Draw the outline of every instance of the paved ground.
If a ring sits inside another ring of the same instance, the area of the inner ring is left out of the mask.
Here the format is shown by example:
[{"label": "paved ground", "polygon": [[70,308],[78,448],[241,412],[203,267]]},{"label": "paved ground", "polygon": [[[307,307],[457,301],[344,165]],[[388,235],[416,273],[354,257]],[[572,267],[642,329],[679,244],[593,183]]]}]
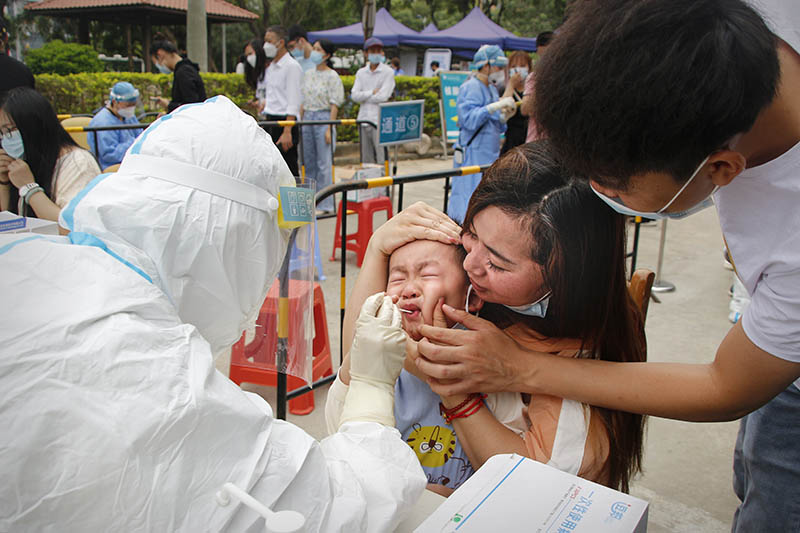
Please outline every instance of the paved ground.
[{"label": "paved ground", "polygon": [[[732,453],[739,423],[697,424],[653,418],[648,423],[643,475],[633,484],[632,494],[651,502],[649,532],[728,532],[737,501],[731,489]],[[732,273],[722,267],[722,240],[715,211],[710,209],[684,220],[669,222],[664,263],[661,278],[676,284],[676,292],[660,293],[661,304],[651,303],[646,326],[649,361],[706,363],[713,358],[717,346],[731,325],[727,322],[728,288],[732,282]],[[320,221],[319,228],[324,273],[327,278],[322,284],[325,296],[331,344],[336,366],[338,360],[339,324],[339,262],[329,262],[335,219]],[[656,270],[660,225],[651,224],[642,226],[638,266]],[[405,204],[420,200],[442,209],[442,181],[414,183],[406,187]],[[289,420],[320,439],[325,433],[323,410],[327,388],[315,391],[317,409],[308,416],[289,416]],[[399,175],[448,168],[449,162],[436,159],[400,161]],[[358,272],[354,252],[347,255],[347,287],[348,293]],[[275,406],[274,389],[245,384],[244,388],[261,394]],[[227,374],[228,361],[222,358],[217,366]],[[376,226],[386,217],[377,215]]]}]

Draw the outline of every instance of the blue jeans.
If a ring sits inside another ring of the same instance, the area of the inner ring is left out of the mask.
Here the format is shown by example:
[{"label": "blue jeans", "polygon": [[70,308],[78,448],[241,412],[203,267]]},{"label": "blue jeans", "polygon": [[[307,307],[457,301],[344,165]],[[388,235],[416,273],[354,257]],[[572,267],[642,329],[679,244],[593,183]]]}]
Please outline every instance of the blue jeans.
[{"label": "blue jeans", "polygon": [[732,531],[736,533],[781,532],[800,532],[800,391],[793,384],[768,403],[742,419],[734,453],[734,490],[741,502],[734,516]]},{"label": "blue jeans", "polygon": [[[332,146],[325,142],[325,132],[328,126],[321,125],[319,126],[302,126],[303,160],[307,177],[315,180],[317,192],[332,183]],[[320,111],[304,111],[303,120],[330,120],[330,109]],[[334,211],[334,199],[332,195],[321,202],[317,207],[323,210]],[[336,128],[332,126],[331,143],[335,149]]]}]

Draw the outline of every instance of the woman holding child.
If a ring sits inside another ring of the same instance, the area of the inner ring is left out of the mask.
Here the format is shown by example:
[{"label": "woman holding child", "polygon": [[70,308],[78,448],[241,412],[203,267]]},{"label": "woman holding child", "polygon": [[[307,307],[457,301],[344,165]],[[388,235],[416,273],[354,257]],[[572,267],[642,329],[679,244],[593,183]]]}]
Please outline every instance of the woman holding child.
[{"label": "woman holding child", "polygon": [[[428,361],[418,355],[428,349],[447,350],[456,344],[481,343],[491,334],[492,345],[484,350],[485,365],[493,365],[491,353],[514,348],[569,357],[638,362],[647,359],[642,321],[626,289],[624,221],[598,200],[587,186],[569,179],[552,156],[546,141],[518,147],[499,159],[486,173],[470,200],[463,229],[424,203],[412,206],[375,231],[348,305],[344,328],[345,347],[351,343],[357,311],[367,296],[385,289],[405,312],[402,323],[409,336],[406,367],[396,386],[395,418],[403,438],[413,447],[428,476],[430,488],[447,494],[495,453],[517,453],[626,492],[631,478],[640,469],[644,423],[643,416],[589,406],[552,396],[523,394],[510,387],[496,394],[438,395],[427,385],[432,379],[421,371]],[[329,394],[328,418],[336,421],[336,403],[349,379],[347,360]],[[406,251],[417,239],[435,240],[440,250]],[[463,270],[459,272],[446,249],[461,241]],[[446,388],[446,379],[435,382],[438,390]],[[481,319],[469,314],[480,311]]]}]

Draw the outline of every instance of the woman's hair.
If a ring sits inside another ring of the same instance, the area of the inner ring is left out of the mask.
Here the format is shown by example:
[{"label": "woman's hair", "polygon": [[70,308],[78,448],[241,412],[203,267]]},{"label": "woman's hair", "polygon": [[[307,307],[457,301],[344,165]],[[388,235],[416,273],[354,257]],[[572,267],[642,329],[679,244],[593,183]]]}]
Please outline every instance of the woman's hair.
[{"label": "woman's hair", "polygon": [[[514,148],[494,163],[485,173],[470,200],[464,223],[465,232],[471,230],[474,217],[486,207],[497,207],[520,224],[530,236],[530,258],[542,267],[544,283],[551,292],[546,318],[527,317],[495,304],[485,305],[482,313],[501,327],[521,322],[547,336],[581,339],[581,357],[620,362],[641,362],[646,360],[646,346],[642,318],[628,291],[626,278],[625,249],[626,243],[624,218],[609,208],[594,195],[586,183],[570,179],[554,157],[548,141],[539,141]],[[644,416],[597,407],[590,407],[605,424],[610,441],[608,466],[609,486],[628,491],[630,478],[641,469]]]},{"label": "woman's hair", "polygon": [[326,62],[326,64],[329,68],[333,68],[332,58],[336,48],[333,42],[327,39],[319,39],[317,42],[324,51],[324,52],[330,56]]},{"label": "woman's hair", "polygon": [[167,53],[178,53],[177,46],[161,34],[160,33],[155,36],[155,39],[151,45],[150,50],[150,55],[156,57],[158,50],[163,50]]},{"label": "woman's hair", "polygon": [[259,80],[262,78],[267,66],[267,58],[263,48],[263,41],[259,39],[255,38],[247,42],[244,47],[245,49],[248,45],[255,51],[256,59],[256,66],[252,67],[246,60],[246,53],[244,64],[246,82],[251,88],[255,89]]},{"label": "woman's hair", "polygon": [[521,61],[525,63],[525,65],[530,71],[532,68],[532,61],[530,55],[526,52],[517,50],[513,52],[509,57],[508,65],[511,66]]},{"label": "woman's hair", "polygon": [[[11,118],[21,135],[25,150],[23,158],[30,168],[36,182],[43,187],[45,194],[53,200],[54,193],[53,173],[62,148],[78,146],[61,125],[49,101],[36,90],[25,87],[17,87],[0,96],[0,108]],[[9,208],[16,213],[18,198],[18,190],[11,186]]]}]

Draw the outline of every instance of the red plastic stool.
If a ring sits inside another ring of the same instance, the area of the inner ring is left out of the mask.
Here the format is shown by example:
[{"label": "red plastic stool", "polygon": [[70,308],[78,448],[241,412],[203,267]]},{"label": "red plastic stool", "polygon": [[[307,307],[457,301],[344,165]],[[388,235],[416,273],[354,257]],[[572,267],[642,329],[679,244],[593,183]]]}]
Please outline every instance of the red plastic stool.
[{"label": "red plastic stool", "polygon": [[[357,265],[361,267],[368,243],[373,231],[373,216],[375,212],[387,211],[387,219],[393,216],[391,199],[387,195],[358,202],[348,202],[348,215],[352,211],[358,215],[358,227],[356,232],[346,235],[346,249],[357,252]],[[341,231],[342,203],[340,200],[337,218],[332,255],[330,260],[335,261],[336,250],[341,247]]]},{"label": "red plastic stool", "polygon": [[[277,373],[275,365],[275,358],[277,343],[277,313],[279,290],[279,284],[277,280],[270,289],[256,321],[257,334],[250,344],[245,345],[245,334],[232,348],[229,376],[238,386],[245,382],[269,386],[277,386]],[[313,311],[314,327],[312,380],[316,381],[333,373],[323,291],[318,283],[313,283]],[[295,317],[302,317],[308,311],[305,307],[308,290],[312,287],[309,282],[298,280],[289,280],[289,338],[288,357],[290,361],[306,357],[305,343],[293,344],[291,340],[300,334],[301,322],[291,319]],[[311,413],[315,406],[313,390],[289,400],[289,412],[296,415],[303,415]],[[306,385],[305,380],[287,374],[287,390],[291,391]],[[270,334],[258,334],[259,329]]]}]

